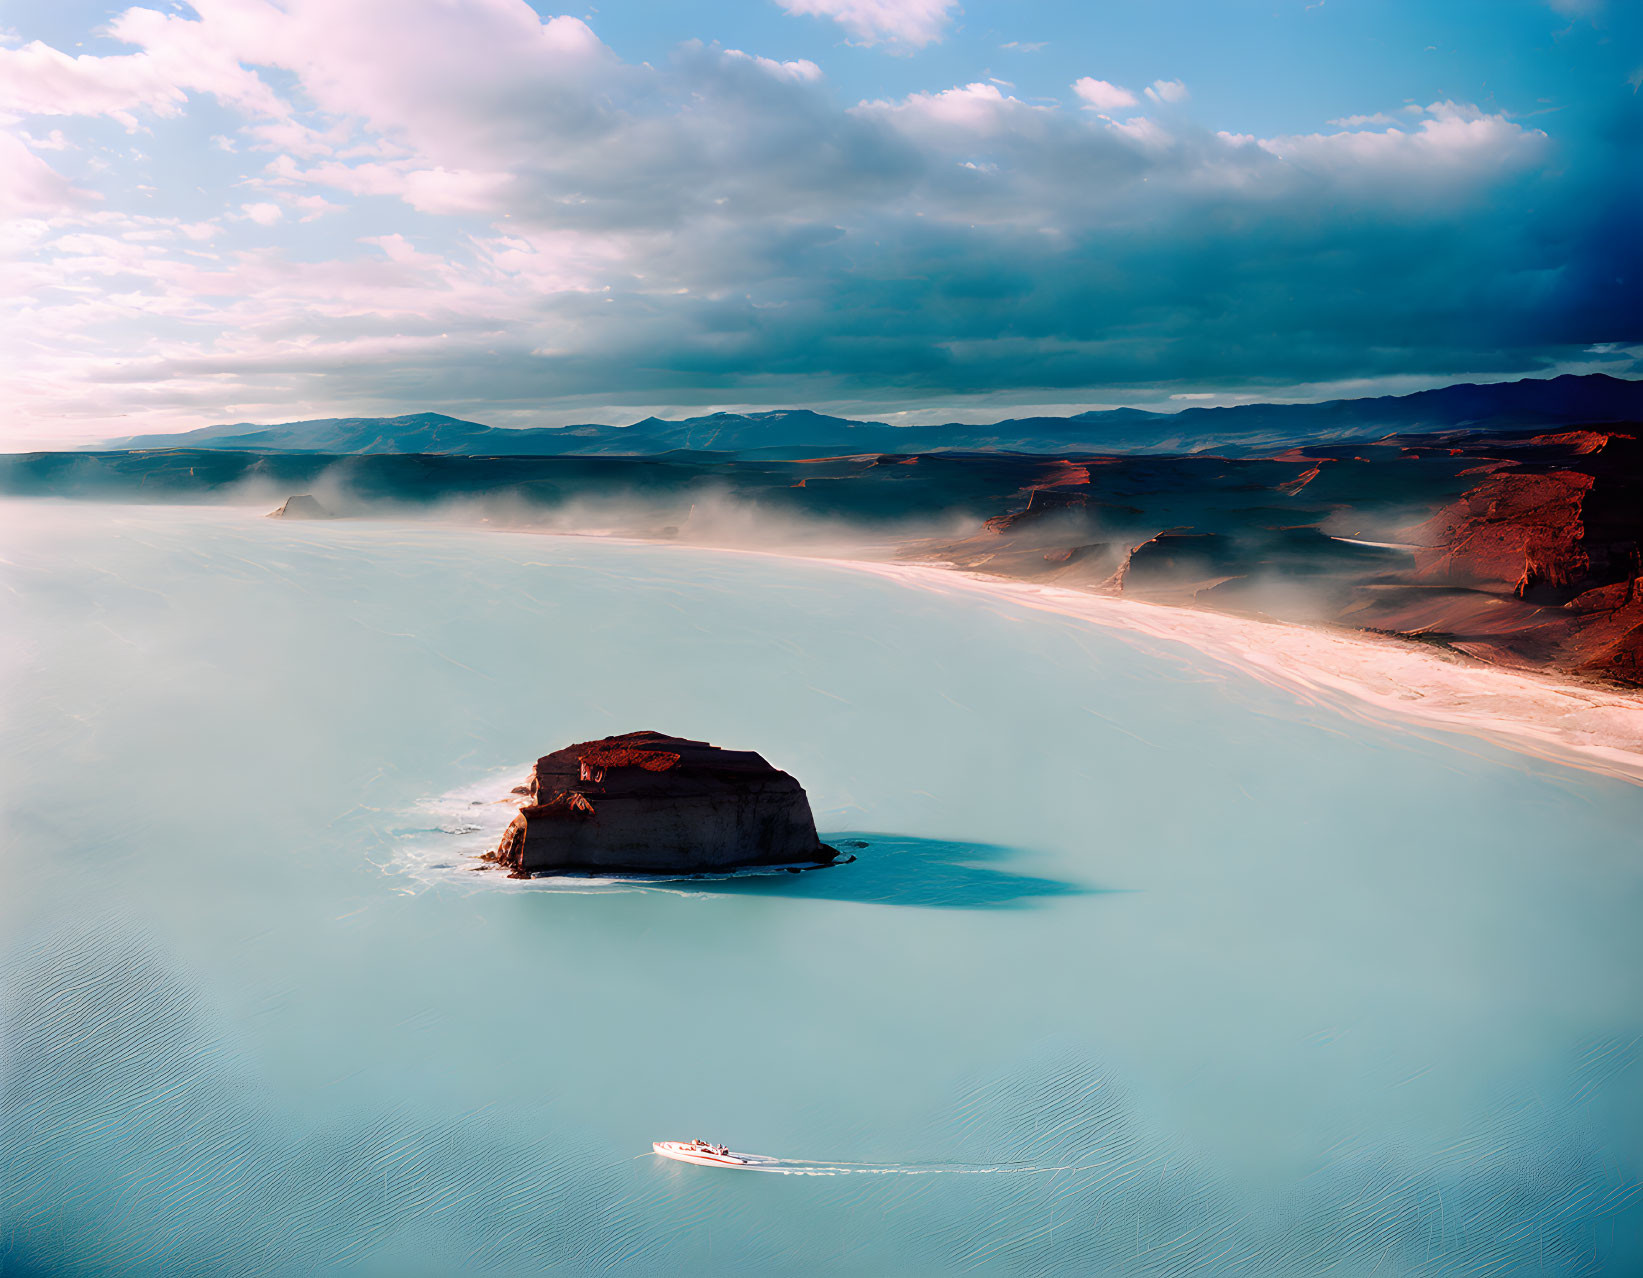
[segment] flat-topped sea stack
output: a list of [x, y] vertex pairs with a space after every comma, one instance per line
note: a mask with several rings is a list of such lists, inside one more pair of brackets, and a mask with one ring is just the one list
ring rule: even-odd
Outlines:
[[707, 743], [643, 731], [576, 744], [539, 758], [523, 791], [531, 797], [488, 858], [510, 868], [515, 877], [582, 871], [655, 874], [715, 872], [750, 866], [827, 864], [839, 854], [820, 842], [805, 791], [794, 777], [769, 765], [757, 752], [720, 749]]

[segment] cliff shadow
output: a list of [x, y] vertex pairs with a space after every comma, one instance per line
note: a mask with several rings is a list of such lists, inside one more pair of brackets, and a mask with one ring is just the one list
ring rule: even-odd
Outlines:
[[[998, 845], [918, 838], [878, 833], [827, 832], [822, 839], [841, 851], [841, 864], [802, 872], [722, 881], [711, 885], [713, 893], [729, 895], [777, 895], [911, 907], [957, 909], [1000, 909], [1029, 907], [1047, 898], [1105, 893], [1107, 889], [1017, 872], [1001, 864], [1021, 854], [1021, 850]], [[857, 859], [846, 864], [843, 857], [852, 855]]]

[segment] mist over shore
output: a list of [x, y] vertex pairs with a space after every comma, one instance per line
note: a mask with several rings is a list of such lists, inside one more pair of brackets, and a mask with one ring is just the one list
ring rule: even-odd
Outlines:
[[[1583, 402], [1554, 382], [1455, 388], [1390, 402], [1407, 416], [1438, 402], [1453, 422], [1479, 410], [1474, 392], [1489, 390], [1492, 423], [1442, 431], [1226, 451], [1164, 452], [1033, 451], [1034, 427], [1016, 422], [1005, 449], [833, 453], [796, 442], [820, 422], [843, 437], [919, 434], [794, 414], [705, 422], [703, 443], [739, 446], [748, 432], [784, 446], [603, 454], [609, 440], [585, 441], [595, 455], [495, 455], [479, 451], [507, 433], [444, 419], [296, 424], [240, 436], [227, 427], [189, 447], [0, 456], [0, 490], [14, 494], [148, 501], [238, 502], [281, 510], [294, 494], [328, 516], [390, 515], [827, 555], [929, 561], [1002, 577], [1277, 620], [1322, 623], [1415, 640], [1476, 660], [1637, 686], [1643, 675], [1643, 423], [1568, 421], [1575, 408], [1630, 410], [1640, 384], [1583, 378]], [[1309, 431], [1360, 429], [1388, 411], [1379, 400], [1298, 408]], [[632, 429], [655, 444], [670, 439], [661, 423]], [[361, 449], [344, 455], [310, 450], [327, 440]], [[240, 447], [254, 439], [281, 447], [264, 452]]]

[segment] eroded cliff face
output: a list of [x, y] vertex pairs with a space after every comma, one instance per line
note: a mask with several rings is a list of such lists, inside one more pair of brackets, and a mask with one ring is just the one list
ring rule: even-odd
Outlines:
[[[1527, 439], [1518, 456], [1506, 458], [1481, 482], [1414, 532], [1428, 546], [1416, 555], [1419, 578], [1469, 590], [1502, 602], [1508, 597], [1534, 609], [1521, 633], [1496, 639], [1495, 648], [1545, 661], [1555, 669], [1643, 683], [1643, 443], [1633, 435], [1583, 430]], [[1535, 451], [1561, 453], [1555, 461], [1541, 461]]]
[[1411, 533], [1422, 549], [1416, 551], [1417, 575], [1424, 580], [1510, 593], [1529, 602], [1561, 601], [1576, 584], [1589, 578], [1592, 566], [1585, 537], [1584, 508], [1595, 480], [1592, 475], [1565, 469], [1536, 474], [1512, 470], [1495, 473]]
[[959, 542], [917, 544], [912, 555], [991, 574], [1277, 619], [1337, 624], [1408, 637], [1491, 662], [1643, 685], [1643, 430], [1628, 424], [1513, 436], [1470, 433], [1289, 449], [1270, 457], [1019, 459], [1021, 483], [1008, 509]]
[[626, 873], [698, 873], [758, 865], [818, 864], [832, 861], [838, 853], [820, 842], [804, 789], [791, 775], [774, 768], [755, 752], [723, 750], [706, 743], [646, 731], [580, 743], [539, 758], [525, 789], [528, 800], [489, 859], [505, 866], [516, 876], [582, 871]]

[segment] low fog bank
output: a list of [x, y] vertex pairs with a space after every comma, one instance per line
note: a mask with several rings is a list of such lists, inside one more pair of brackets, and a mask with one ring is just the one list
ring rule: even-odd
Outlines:
[[[944, 565], [986, 575], [1073, 588], [1143, 600], [1301, 623], [1333, 623], [1361, 592], [1389, 587], [1415, 570], [1414, 548], [1405, 545], [1373, 544], [1334, 535], [1315, 524], [1286, 522], [1267, 512], [1218, 510], [1207, 501], [1190, 523], [1176, 505], [1165, 520], [1129, 507], [1083, 507], [1032, 518], [1032, 508], [988, 520], [963, 538], [916, 541], [902, 547], [902, 560]], [[1401, 528], [1402, 510], [1365, 522], [1375, 530]]]
[[461, 526], [654, 540], [811, 556], [931, 563], [986, 575], [1262, 618], [1339, 626], [1418, 639], [1473, 658], [1643, 683], [1643, 578], [1638, 575], [1643, 448], [1632, 435], [1587, 429], [1542, 436], [1405, 437], [1349, 446], [1319, 445], [1266, 457], [1036, 456], [1018, 453], [868, 454], [797, 460], [748, 459], [698, 453], [613, 457], [258, 454], [188, 449], [0, 457], [0, 493], [121, 501], [232, 503], [269, 513], [302, 494], [317, 506], [286, 515], [434, 520]]
[[752, 467], [740, 472], [661, 459], [489, 459], [399, 456], [342, 457], [215, 454], [195, 451], [0, 456], [0, 494], [120, 503], [232, 506], [288, 518], [395, 519], [510, 530], [671, 541], [708, 546], [823, 556], [889, 557], [908, 542], [961, 538], [998, 510], [1012, 489], [1008, 481], [965, 494], [899, 486], [890, 493], [838, 482], [833, 474], [781, 473], [785, 468]]
[[792, 509], [767, 500], [745, 496], [723, 487], [695, 489], [679, 500], [630, 493], [574, 495], [546, 505], [509, 497], [451, 499], [426, 506], [410, 507], [390, 502], [352, 499], [338, 492], [333, 509], [342, 517], [410, 518], [508, 531], [660, 541], [724, 549], [754, 550], [814, 557], [894, 558], [907, 544], [960, 538], [979, 524], [981, 516], [957, 511], [934, 514], [851, 518]]
[[238, 454], [201, 449], [0, 458], [0, 487], [7, 491], [118, 501], [231, 505], [274, 515], [297, 496], [287, 517], [418, 520], [463, 527], [648, 540], [809, 556], [932, 563], [984, 574], [1301, 622], [1334, 621], [1357, 591], [1412, 567], [1411, 552], [1360, 543], [1401, 543], [1432, 507], [1376, 490], [1354, 505], [1310, 479], [1320, 501], [1297, 489], [1297, 463], [1196, 457], [1082, 463], [1013, 454], [946, 456], [871, 455], [803, 461], [730, 462], [678, 456], [607, 458], [484, 458], [413, 455]]
[[[713, 548], [759, 550], [809, 556], [891, 558], [907, 543], [962, 537], [980, 523], [986, 514], [954, 508], [935, 511], [839, 510], [802, 506], [775, 493], [741, 494], [722, 482], [696, 483], [675, 492], [650, 492], [622, 489], [606, 492], [497, 492], [415, 501], [359, 493], [335, 468], [320, 474], [307, 491], [330, 517], [410, 520], [508, 531], [676, 542]], [[254, 479], [222, 494], [229, 504], [266, 509], [272, 516], [289, 496]]]

